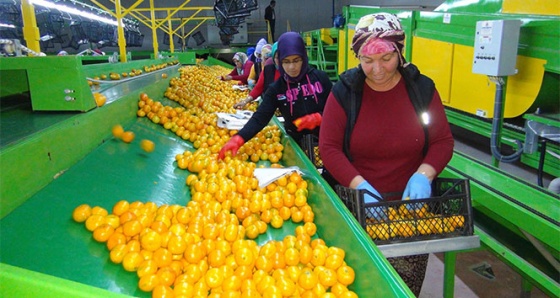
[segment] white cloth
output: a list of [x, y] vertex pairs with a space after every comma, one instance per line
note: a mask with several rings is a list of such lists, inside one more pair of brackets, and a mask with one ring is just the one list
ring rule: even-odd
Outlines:
[[282, 168], [256, 168], [253, 174], [255, 178], [259, 181], [259, 188], [263, 188], [285, 175], [290, 174], [294, 172], [298, 172], [301, 176], [302, 173], [297, 166]]
[[222, 113], [216, 113], [218, 117], [217, 122], [217, 126], [221, 128], [225, 128], [231, 130], [240, 130], [247, 122], [251, 117], [253, 113], [252, 111], [242, 110], [238, 110], [236, 114]]

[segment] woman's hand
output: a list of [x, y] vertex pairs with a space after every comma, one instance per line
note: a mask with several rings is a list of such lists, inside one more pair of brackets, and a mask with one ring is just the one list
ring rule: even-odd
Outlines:
[[246, 105], [252, 101], [253, 101], [253, 98], [249, 96], [249, 97], [246, 98], [235, 104], [234, 105], [233, 107], [236, 109], [243, 109]]

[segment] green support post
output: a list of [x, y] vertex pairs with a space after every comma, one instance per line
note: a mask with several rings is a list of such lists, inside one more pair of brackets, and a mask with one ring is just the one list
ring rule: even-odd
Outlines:
[[457, 253], [453, 251], [449, 251], [444, 253], [444, 282], [443, 297], [448, 298], [453, 297], [454, 293], [455, 278], [456, 256]]

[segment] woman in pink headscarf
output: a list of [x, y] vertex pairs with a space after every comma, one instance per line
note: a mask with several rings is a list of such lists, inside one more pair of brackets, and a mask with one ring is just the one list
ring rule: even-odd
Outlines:
[[[379, 13], [362, 17], [356, 26], [352, 47], [360, 62], [358, 66], [341, 74], [328, 99], [324, 110], [319, 139], [320, 154], [327, 173], [325, 178], [332, 183], [356, 189], [364, 189], [370, 192], [364, 196], [366, 204], [381, 200], [421, 199], [431, 197], [431, 182], [444, 168], [452, 157], [454, 142], [441, 100], [432, 80], [421, 74], [415, 66], [406, 62], [403, 53], [405, 35], [399, 19], [393, 14]], [[388, 259], [415, 295], [419, 295], [427, 266], [428, 254]], [[388, 216], [381, 211], [373, 217], [380, 221]], [[403, 195], [383, 198], [380, 194], [396, 193]]]

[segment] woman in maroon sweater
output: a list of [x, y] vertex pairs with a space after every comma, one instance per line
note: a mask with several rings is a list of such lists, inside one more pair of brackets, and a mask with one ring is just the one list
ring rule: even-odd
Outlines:
[[241, 52], [237, 52], [233, 57], [233, 61], [235, 65], [235, 67], [230, 74], [221, 77], [221, 79], [225, 81], [234, 80], [238, 80], [240, 84], [244, 85], [248, 85], [248, 78], [251, 69], [253, 65], [253, 62], [248, 60], [247, 54]]
[[[405, 36], [398, 18], [393, 14], [380, 13], [362, 17], [356, 26], [352, 47], [360, 61], [360, 65], [340, 75], [340, 79], [334, 86], [325, 106], [319, 139], [319, 149], [325, 168], [340, 185], [356, 189], [366, 189], [378, 197], [365, 195], [366, 202], [377, 202], [381, 193], [399, 192], [404, 194], [387, 200], [428, 198], [431, 194], [431, 182], [444, 168], [452, 157], [454, 142], [440, 97], [431, 80], [420, 74], [415, 66], [406, 62], [402, 54]], [[388, 259], [415, 295], [419, 295], [427, 266], [428, 254]], [[346, 108], [352, 100], [356, 105], [356, 117], [352, 131], [347, 131], [348, 120]], [[415, 96], [424, 92], [413, 92], [412, 84], [416, 86], [415, 90], [428, 91], [429, 96]], [[420, 98], [424, 98], [424, 108], [420, 114], [417, 107], [421, 105]]]

